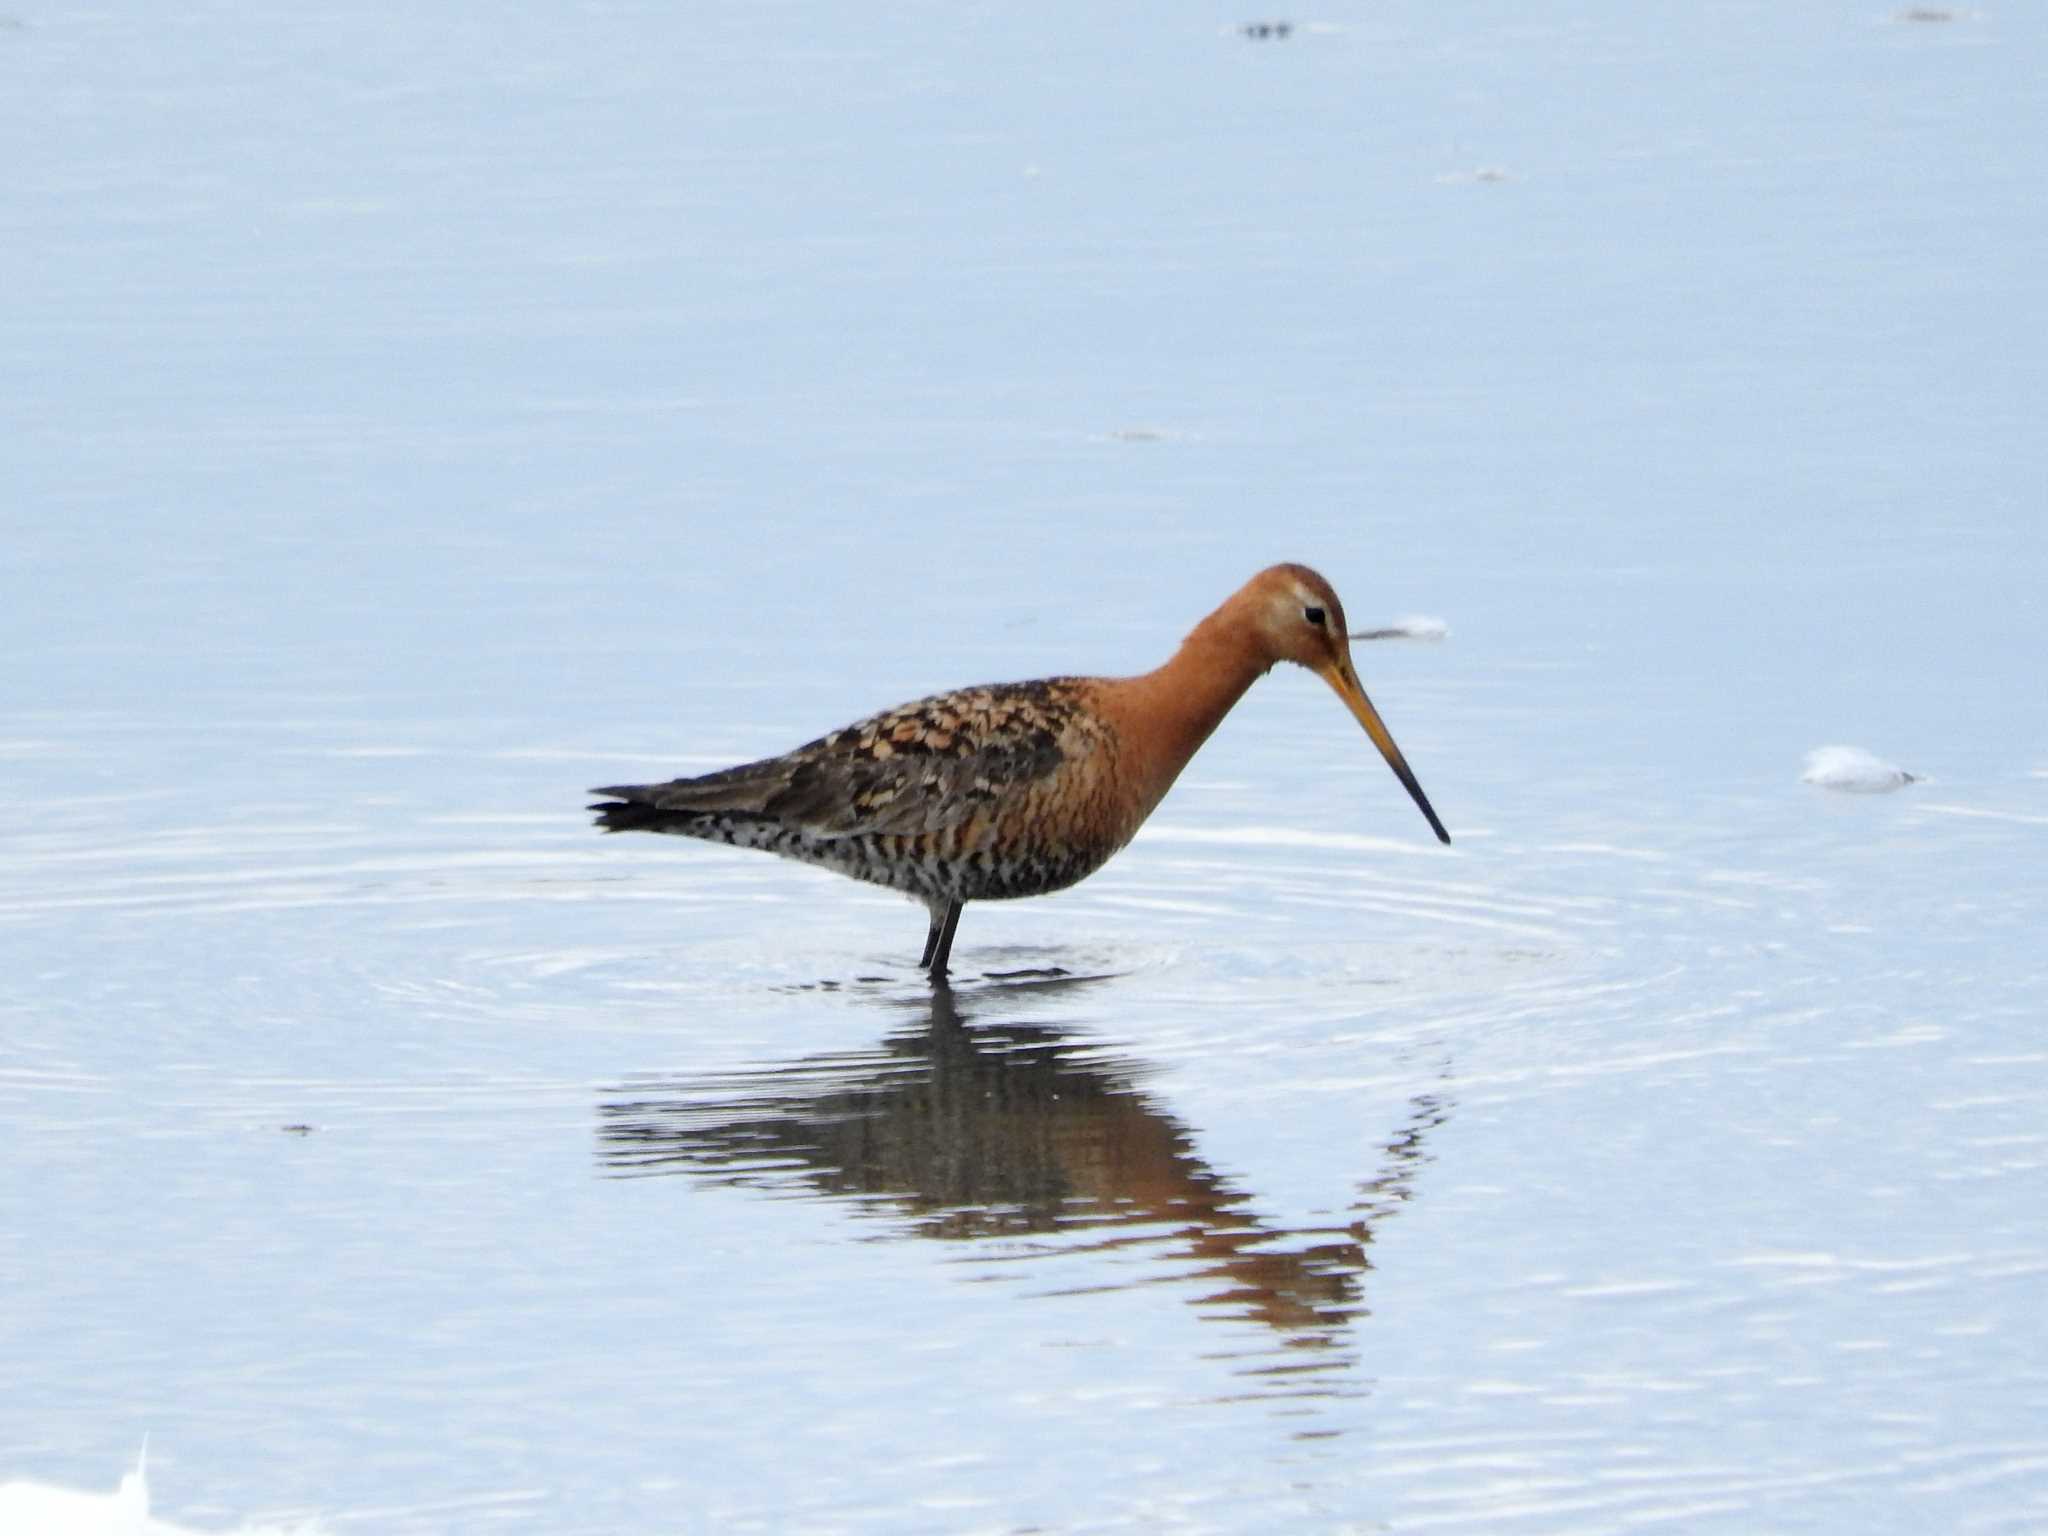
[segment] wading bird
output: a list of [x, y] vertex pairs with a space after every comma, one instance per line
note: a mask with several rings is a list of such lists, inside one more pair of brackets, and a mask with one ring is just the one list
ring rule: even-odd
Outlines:
[[920, 966], [943, 976], [965, 902], [1044, 895], [1083, 880], [1127, 844], [1204, 741], [1255, 680], [1283, 660], [1322, 676], [1349, 708], [1443, 842], [1451, 839], [1356, 677], [1341, 603], [1325, 578], [1303, 565], [1282, 563], [1262, 571], [1198, 624], [1168, 661], [1150, 673], [1126, 678], [1062, 677], [964, 688], [903, 704], [771, 758], [692, 778], [598, 789], [597, 824], [607, 831], [650, 831], [762, 849], [908, 894], [926, 905], [931, 920]]

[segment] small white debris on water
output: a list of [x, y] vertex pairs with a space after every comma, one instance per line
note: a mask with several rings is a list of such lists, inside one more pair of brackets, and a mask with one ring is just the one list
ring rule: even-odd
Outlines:
[[1830, 745], [1817, 748], [1807, 753], [1802, 781], [1819, 787], [1851, 793], [1880, 793], [1893, 791], [1911, 783], [1920, 782], [1922, 777], [1880, 759], [1862, 748], [1840, 745]]
[[1356, 641], [1395, 639], [1409, 639], [1441, 643], [1451, 633], [1448, 625], [1443, 619], [1426, 616], [1410, 616], [1395, 620], [1384, 626], [1350, 633], [1349, 639]]
[[[134, 1470], [122, 1476], [117, 1491], [110, 1494], [90, 1493], [18, 1479], [0, 1483], [0, 1533], [40, 1536], [202, 1536], [196, 1531], [151, 1518], [147, 1473], [147, 1448], [146, 1443]], [[243, 1526], [236, 1536], [319, 1536], [312, 1525], [299, 1525], [288, 1531], [274, 1526]]]

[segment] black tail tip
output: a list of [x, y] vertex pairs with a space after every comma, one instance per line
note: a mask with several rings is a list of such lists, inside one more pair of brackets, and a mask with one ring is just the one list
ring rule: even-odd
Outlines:
[[[586, 808], [594, 814], [594, 824], [606, 833], [647, 829], [658, 822], [661, 813], [646, 805], [617, 801], [594, 802]], [[601, 790], [595, 793], [607, 793]]]

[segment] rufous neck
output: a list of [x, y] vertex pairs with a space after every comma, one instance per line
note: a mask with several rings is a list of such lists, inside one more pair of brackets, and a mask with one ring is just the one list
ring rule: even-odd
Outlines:
[[1192, 754], [1271, 664], [1226, 607], [1203, 620], [1187, 637], [1171, 658], [1150, 676], [1158, 681], [1161, 699], [1180, 732], [1187, 734], [1186, 753]]
[[1252, 684], [1271, 664], [1223, 610], [1198, 625], [1169, 660], [1152, 672], [1129, 680], [1127, 696], [1141, 725], [1132, 740], [1129, 767], [1137, 794], [1136, 812], [1140, 822], [1161, 799], [1187, 763]]

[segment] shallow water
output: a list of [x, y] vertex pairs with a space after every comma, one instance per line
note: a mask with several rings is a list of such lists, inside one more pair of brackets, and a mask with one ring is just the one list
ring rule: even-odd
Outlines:
[[[2041, 25], [2028, 15], [1722, 7], [1697, 18], [1382, 10], [1251, 38], [1223, 11], [848, 14], [802, 5], [683, 16], [632, 4], [531, 17], [362, 5], [304, 16], [52, 10], [0, 33], [22, 161], [0, 260], [10, 312], [0, 394], [19, 423], [0, 601], [0, 1119], [0, 1477], [108, 1489], [148, 1433], [152, 1507], [196, 1530], [297, 1519], [370, 1532], [702, 1530], [2031, 1530], [2048, 1523], [2047, 734], [2042, 439]], [[887, 895], [748, 853], [591, 833], [582, 787], [740, 760], [939, 685], [1147, 665], [1252, 569], [1279, 557], [1316, 563], [1364, 628], [1441, 614], [1448, 640], [1361, 646], [1364, 679], [1457, 841], [1441, 849], [1345, 713], [1299, 672], [1256, 687], [1130, 850], [1070, 894], [966, 913], [947, 991], [915, 973], [923, 914]], [[1929, 776], [1886, 796], [1838, 796], [1798, 781], [1807, 751], [1841, 741]]]

